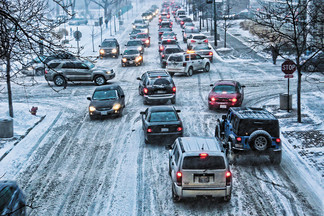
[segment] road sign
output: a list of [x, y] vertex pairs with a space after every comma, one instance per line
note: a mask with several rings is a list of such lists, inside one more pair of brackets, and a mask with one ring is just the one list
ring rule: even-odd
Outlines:
[[82, 33], [81, 32], [77, 30], [78, 31], [75, 31], [73, 35], [76, 40], [76, 41], [80, 41], [81, 36], [82, 38]]
[[284, 78], [293, 78], [293, 74], [285, 74]]
[[286, 60], [282, 65], [281, 67], [282, 71], [286, 74], [293, 74], [296, 70], [296, 64], [291, 60]]

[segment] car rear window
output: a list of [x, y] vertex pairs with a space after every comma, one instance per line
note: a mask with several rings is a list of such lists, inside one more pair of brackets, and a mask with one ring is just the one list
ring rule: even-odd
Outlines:
[[113, 90], [115, 89], [111, 90], [103, 90], [95, 91], [93, 95], [93, 100], [104, 100], [117, 99], [118, 97], [117, 90]]
[[216, 93], [225, 93], [223, 94], [230, 93], [236, 93], [236, 91], [235, 86], [229, 85], [218, 85], [214, 87], [213, 90]]
[[199, 30], [195, 28], [194, 29], [190, 28], [189, 28], [184, 31], [187, 33], [199, 33]]
[[182, 56], [170, 56], [168, 59], [168, 61], [180, 62], [184, 61], [183, 60]]
[[164, 111], [162, 112], [152, 112], [150, 116], [150, 122], [168, 122], [177, 121], [178, 119], [176, 114], [172, 111]]
[[177, 41], [175, 40], [163, 40], [162, 43], [162, 45], [169, 44], [174, 44], [172, 45], [177, 44]]
[[129, 46], [133, 46], [142, 45], [142, 42], [140, 41], [128, 41], [127, 45]]
[[195, 36], [192, 38], [196, 39], [201, 40], [208, 38], [206, 36], [202, 36], [198, 35], [200, 36]]
[[199, 156], [186, 156], [188, 157], [184, 157], [183, 162], [182, 168], [185, 169], [225, 169], [225, 162], [223, 157], [221, 156], [208, 156], [204, 158]]
[[154, 85], [168, 85], [172, 84], [168, 81], [170, 80], [159, 78], [161, 79], [157, 79], [154, 81]]
[[201, 44], [203, 45], [198, 45], [193, 47], [193, 50], [208, 50], [211, 48], [206, 44]]
[[165, 52], [167, 54], [178, 53], [183, 51], [178, 48], [169, 48], [171, 49], [166, 49]]

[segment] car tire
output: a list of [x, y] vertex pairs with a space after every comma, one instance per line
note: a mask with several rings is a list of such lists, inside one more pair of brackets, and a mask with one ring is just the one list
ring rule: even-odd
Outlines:
[[218, 120], [215, 128], [215, 137], [220, 138], [218, 139], [223, 139], [222, 135], [220, 134], [222, 133], [219, 122]]
[[313, 72], [317, 69], [316, 68], [313, 64], [309, 64], [307, 67], [307, 71], [309, 72]]
[[233, 143], [232, 141], [228, 141], [228, 145], [227, 143], [228, 148], [226, 150], [226, 157], [230, 165], [236, 164], [236, 156], [233, 150], [232, 149], [232, 143]]
[[174, 73], [173, 72], [169, 72], [170, 76], [173, 77], [174, 75]]
[[64, 77], [62, 75], [59, 75], [55, 76], [53, 80], [55, 85], [57, 86], [61, 86], [66, 85], [66, 81]]
[[252, 149], [258, 151], [265, 151], [267, 148], [271, 146], [272, 140], [270, 135], [267, 131], [261, 130], [255, 130], [250, 136], [249, 140], [249, 144], [251, 148]]
[[204, 72], [209, 72], [210, 70], [210, 64], [208, 63], [206, 63], [204, 70]]
[[96, 119], [95, 116], [89, 114], [90, 120], [95, 120]]
[[171, 101], [172, 104], [175, 104], [176, 102], [176, 98], [172, 98]]
[[100, 76], [96, 76], [94, 79], [95, 84], [99, 86], [104, 85], [106, 82], [106, 80], [103, 76], [99, 75]]
[[193, 68], [191, 66], [188, 70], [187, 76], [190, 77], [193, 75]]
[[145, 144], [149, 144], [149, 140], [148, 140], [145, 138], [144, 140]]
[[275, 165], [279, 165], [281, 163], [282, 153], [281, 151], [277, 152], [274, 152], [270, 153], [269, 158], [271, 163]]
[[172, 184], [172, 199], [174, 203], [177, 203], [181, 201], [181, 199], [174, 191], [174, 187]]
[[231, 194], [226, 196], [225, 195], [224, 200], [225, 202], [229, 202], [231, 199]]

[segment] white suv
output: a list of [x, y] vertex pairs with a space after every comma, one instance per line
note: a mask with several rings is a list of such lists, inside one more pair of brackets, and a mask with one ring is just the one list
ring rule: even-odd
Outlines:
[[194, 35], [190, 35], [187, 39], [187, 47], [194, 45], [201, 44], [208, 44], [208, 41], [207, 36], [206, 36], [202, 34], [192, 34]]
[[201, 57], [199, 54], [191, 53], [178, 53], [174, 54], [171, 54], [167, 60], [167, 64], [166, 68], [170, 75], [172, 76], [176, 73], [180, 73], [185, 74], [188, 76], [192, 76], [194, 71], [202, 70], [206, 72], [209, 72], [210, 68], [210, 63], [209, 59]]
[[174, 202], [179, 202], [182, 198], [191, 197], [204, 197], [208, 196], [213, 197], [220, 197], [227, 201], [231, 200], [232, 184], [232, 173], [230, 172], [229, 165], [224, 152], [224, 149], [219, 140], [214, 138], [192, 137], [180, 137], [175, 140], [169, 152], [169, 173], [172, 183], [172, 197]]

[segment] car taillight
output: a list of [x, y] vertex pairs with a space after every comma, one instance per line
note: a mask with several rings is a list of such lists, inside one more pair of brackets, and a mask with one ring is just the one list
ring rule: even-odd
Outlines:
[[163, 51], [164, 47], [163, 49], [163, 46], [160, 46], [160, 50]]
[[170, 18], [170, 15], [167, 15], [167, 18]]
[[46, 69], [44, 73], [47, 74], [48, 72]]
[[152, 131], [151, 127], [150, 129], [149, 127], [147, 130], [148, 133], [151, 133]]
[[182, 174], [179, 170], [176, 174], [177, 185], [180, 186], [182, 185]]
[[200, 153], [199, 155], [201, 159], [204, 159], [209, 156], [208, 155], [207, 153]]
[[278, 137], [276, 140], [277, 143], [280, 143], [281, 141], [280, 137], [279, 139]]
[[175, 35], [174, 38], [175, 39], [176, 39]]
[[206, 43], [208, 43], [208, 39], [207, 39], [203, 41]]
[[184, 23], [184, 21], [181, 21], [181, 25], [185, 24]]
[[186, 67], [187, 65], [187, 63], [185, 62], [183, 62], [183, 67]]
[[238, 102], [237, 101], [236, 97], [235, 99], [234, 97], [231, 101], [234, 103]]
[[213, 55], [213, 52], [209, 52], [209, 55]]
[[191, 40], [191, 43], [195, 43], [196, 41], [195, 40]]
[[146, 88], [143, 89], [144, 94], [147, 94], [148, 93], [148, 89]]
[[150, 43], [149, 39], [148, 39], [144, 42], [148, 44], [149, 43]]
[[177, 130], [178, 132], [182, 131], [182, 127], [178, 127]]
[[172, 28], [172, 25], [168, 26], [171, 28]]
[[225, 175], [226, 177], [226, 186], [230, 186], [231, 182], [231, 177], [232, 175], [230, 171], [227, 171]]
[[236, 139], [239, 143], [240, 141], [241, 143], [242, 139], [241, 137], [237, 137]]
[[163, 58], [166, 56], [163, 54], [162, 57]]
[[172, 90], [174, 92], [176, 92], [176, 87], [173, 87]]

